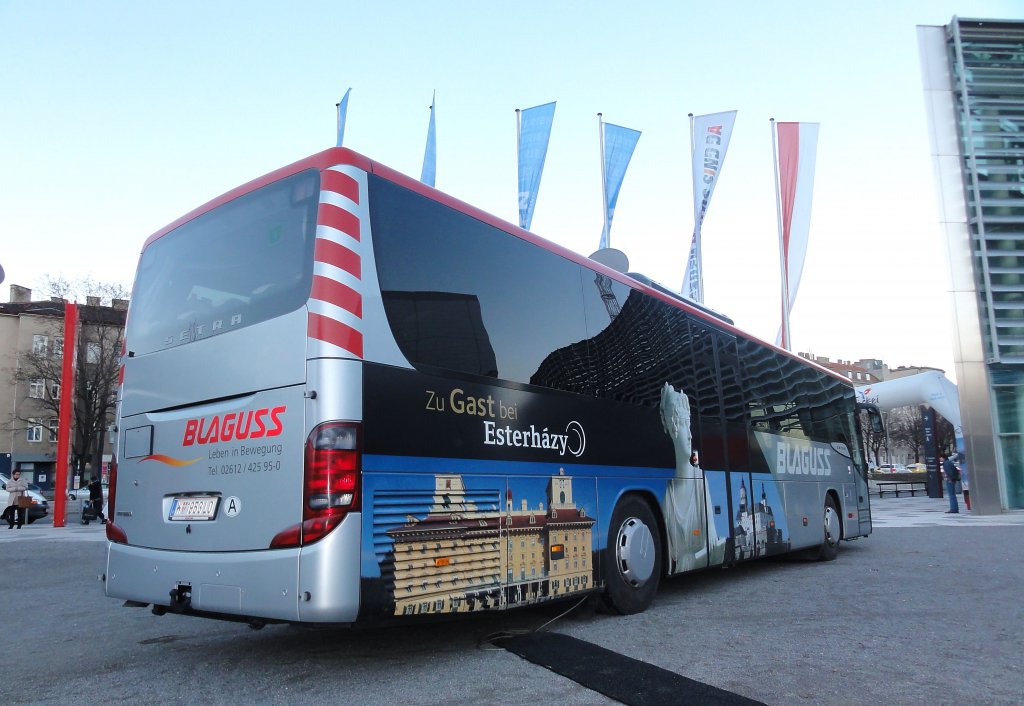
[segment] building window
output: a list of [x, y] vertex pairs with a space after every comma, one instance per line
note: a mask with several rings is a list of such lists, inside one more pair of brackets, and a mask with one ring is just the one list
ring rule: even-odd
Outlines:
[[41, 442], [42, 438], [42, 425], [39, 419], [28, 419], [28, 426], [26, 432], [26, 437], [28, 442]]
[[49, 341], [48, 336], [36, 334], [38, 335], [33, 335], [32, 352], [37, 355], [46, 355]]
[[100, 363], [101, 353], [101, 348], [99, 342], [87, 342], [86, 347], [86, 362], [92, 364]]
[[56, 443], [58, 439], [59, 418], [50, 418], [49, 423], [49, 443]]
[[63, 354], [63, 347], [64, 343], [62, 339], [56, 337], [53, 342], [53, 356], [56, 358], [62, 358]]
[[29, 397], [32, 398], [40, 399], [44, 397], [45, 389], [45, 381], [42, 379], [33, 379], [29, 385]]
[[58, 383], [51, 383], [50, 388], [50, 395], [51, 399], [58, 400], [60, 399], [61, 391], [61, 385]]

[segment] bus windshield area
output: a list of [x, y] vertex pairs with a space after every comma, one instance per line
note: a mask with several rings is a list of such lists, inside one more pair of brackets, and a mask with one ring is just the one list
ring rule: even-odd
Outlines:
[[320, 174], [311, 169], [273, 183], [227, 203], [188, 222], [152, 242], [142, 254], [134, 287], [126, 339], [133, 354], [144, 354], [167, 349], [274, 318], [303, 306], [310, 292]]

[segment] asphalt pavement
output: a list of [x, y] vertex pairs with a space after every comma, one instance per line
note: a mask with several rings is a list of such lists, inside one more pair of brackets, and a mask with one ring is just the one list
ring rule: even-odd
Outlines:
[[769, 704], [1020, 704], [1024, 699], [1020, 656], [1024, 651], [1024, 612], [1019, 589], [1024, 583], [1024, 510], [997, 516], [945, 515], [946, 501], [902, 496], [872, 499], [875, 530], [870, 537], [843, 544], [837, 561], [822, 563], [793, 559], [768, 560], [666, 580], [650, 610], [636, 616], [607, 616], [586, 603], [563, 615], [573, 604], [560, 604], [452, 621], [373, 630], [315, 630], [275, 625], [255, 632], [242, 625], [175, 616], [156, 617], [145, 609], [126, 607], [102, 594], [105, 535], [101, 524], [79, 525], [75, 514], [62, 529], [41, 521], [20, 530], [0, 530], [0, 603], [7, 608], [0, 704], [61, 704], [96, 698], [109, 703], [160, 702], [170, 704], [229, 701], [294, 705], [344, 702], [366, 704], [612, 704], [617, 702], [497, 646], [501, 637], [543, 628], [643, 663], [740, 697]]

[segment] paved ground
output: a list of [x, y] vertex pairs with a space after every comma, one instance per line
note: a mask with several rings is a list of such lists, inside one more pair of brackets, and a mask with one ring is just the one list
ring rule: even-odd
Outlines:
[[0, 704], [66, 704], [96, 696], [106, 703], [209, 703], [334, 704], [340, 700], [365, 706], [398, 704], [611, 704], [605, 697], [501, 649], [491, 649], [490, 636], [545, 628], [768, 705], [870, 704], [1021, 704], [1024, 687], [1019, 655], [1024, 654], [1024, 608], [1019, 596], [1024, 580], [1024, 510], [990, 517], [944, 515], [944, 499], [872, 497], [876, 530], [871, 537], [844, 544], [837, 561], [824, 563], [785, 559], [752, 562], [729, 570], [711, 570], [664, 581], [654, 605], [645, 613], [623, 617], [599, 614], [587, 604], [560, 618], [566, 603], [442, 623], [421, 623], [380, 630], [312, 630], [274, 625], [255, 633], [242, 625], [174, 616], [157, 617], [104, 596], [99, 582], [105, 550], [103, 526], [78, 524], [74, 514], [64, 529], [38, 522], [19, 531], [0, 527], [0, 564], [9, 570], [0, 572], [0, 605], [8, 606], [7, 621], [21, 630], [5, 632], [3, 670], [23, 677], [0, 680]]
[[[944, 499], [933, 499], [920, 495], [910, 497], [904, 494], [899, 497], [889, 495], [879, 498], [872, 494], [871, 501], [873, 525], [876, 530], [880, 528], [950, 526], [972, 527], [991, 526], [1024, 525], [1024, 510], [1016, 510], [997, 515], [980, 516], [965, 511], [962, 501], [960, 514], [944, 514], [948, 507], [948, 501]], [[26, 526], [21, 530], [6, 530], [0, 524], [0, 543], [38, 538], [60, 541], [82, 542], [105, 541], [104, 527], [95, 521], [86, 526], [80, 524], [80, 512], [76, 503], [70, 503], [65, 527], [54, 528], [51, 516]]]
[[919, 495], [909, 497], [903, 494], [898, 498], [888, 494], [880, 499], [873, 494], [870, 500], [872, 511], [873, 524], [876, 529], [888, 527], [902, 527], [961, 526], [966, 527], [1024, 525], [1024, 510], [1014, 510], [998, 515], [978, 515], [965, 511], [962, 498], [958, 498], [960, 509], [960, 514], [945, 514], [948, 507], [948, 499], [934, 499]]

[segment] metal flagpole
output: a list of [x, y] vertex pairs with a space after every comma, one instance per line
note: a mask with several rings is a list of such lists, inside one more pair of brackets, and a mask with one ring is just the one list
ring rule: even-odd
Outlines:
[[[702, 257], [701, 228], [699, 213], [695, 212], [694, 235], [694, 242], [697, 284], [697, 299], [700, 303], [704, 301]], [[690, 129], [691, 157], [691, 165], [695, 151], [694, 128], [695, 118], [693, 113], [688, 113]], [[697, 188], [697, 184], [693, 184], [694, 192]]]
[[782, 293], [782, 347], [788, 351], [790, 347], [788, 273], [783, 228], [782, 203], [781, 198], [779, 176], [779, 168], [776, 124], [774, 118], [770, 118], [772, 137], [778, 228]]
[[598, 113], [599, 123], [599, 136], [601, 168], [602, 190], [603, 229], [601, 247], [610, 247], [610, 225], [608, 217], [608, 203], [606, 173], [603, 119], [602, 113]]

